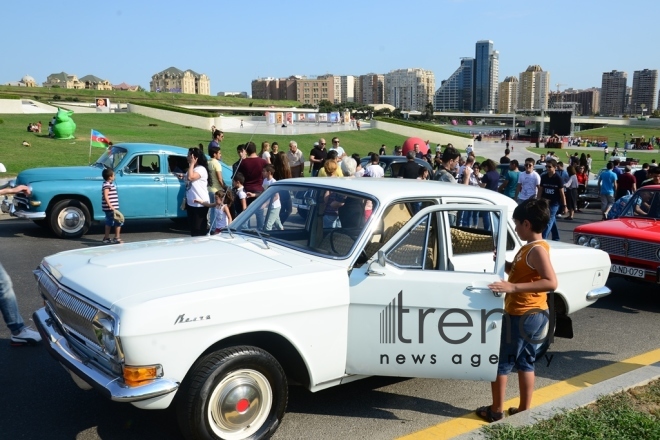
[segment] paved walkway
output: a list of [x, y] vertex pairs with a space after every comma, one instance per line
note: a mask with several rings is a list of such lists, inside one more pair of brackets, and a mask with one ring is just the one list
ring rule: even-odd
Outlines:
[[[329, 124], [326, 122], [318, 124], [314, 123], [296, 123], [284, 127], [274, 124], [268, 124], [264, 121], [244, 121], [243, 129], [231, 126], [223, 127], [222, 130], [226, 132], [252, 134], [289, 135], [317, 134], [324, 133], [344, 132], [349, 131], [356, 131], [357, 127], [351, 127], [350, 124]], [[361, 130], [363, 130], [371, 128], [369, 122], [361, 122]]]

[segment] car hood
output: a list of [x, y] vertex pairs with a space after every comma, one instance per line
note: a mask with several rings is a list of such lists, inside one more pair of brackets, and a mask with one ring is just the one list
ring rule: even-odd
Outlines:
[[609, 236], [620, 238], [625, 238], [646, 241], [660, 241], [660, 221], [658, 220], [639, 218], [631, 218], [625, 217], [616, 219], [598, 222], [579, 226], [574, 230], [574, 234], [585, 234]]
[[207, 290], [213, 290], [222, 294], [237, 294], [236, 289], [223, 289], [221, 287], [289, 276], [299, 273], [308, 273], [322, 268], [336, 270], [335, 266], [312, 259], [308, 256], [271, 243], [268, 250], [260, 239], [236, 235], [233, 240], [226, 234], [216, 236], [149, 241], [69, 251], [49, 256], [44, 259], [44, 265], [62, 285], [109, 309], [118, 302], [147, 301], [159, 298]]
[[101, 172], [101, 168], [90, 166], [78, 166], [74, 167], [52, 167], [28, 169], [19, 173], [17, 180], [17, 184], [29, 184], [42, 181], [73, 180], [82, 180], [86, 179], [93, 180], [102, 180]]

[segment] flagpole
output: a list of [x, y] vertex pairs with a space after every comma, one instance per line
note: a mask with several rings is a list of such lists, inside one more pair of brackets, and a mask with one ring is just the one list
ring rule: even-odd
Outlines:
[[88, 161], [88, 165], [91, 165], [91, 155], [92, 141], [92, 137], [93, 129], [91, 129], [90, 132], [90, 141], [89, 152]]

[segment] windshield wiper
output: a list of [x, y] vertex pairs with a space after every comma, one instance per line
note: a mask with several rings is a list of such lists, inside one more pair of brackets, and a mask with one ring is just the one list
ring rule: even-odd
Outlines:
[[269, 234], [265, 233], [262, 234], [258, 229], [254, 228], [250, 229], [241, 229], [241, 232], [250, 233], [256, 234], [262, 241], [267, 249], [271, 249], [270, 248], [266, 239], [264, 238], [270, 236]]

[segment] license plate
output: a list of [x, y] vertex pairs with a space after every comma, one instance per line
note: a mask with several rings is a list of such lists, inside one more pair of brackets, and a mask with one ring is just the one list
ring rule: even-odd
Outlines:
[[613, 273], [629, 276], [641, 278], [645, 278], [645, 270], [643, 269], [636, 268], [625, 266], [613, 264], [612, 263], [610, 272]]

